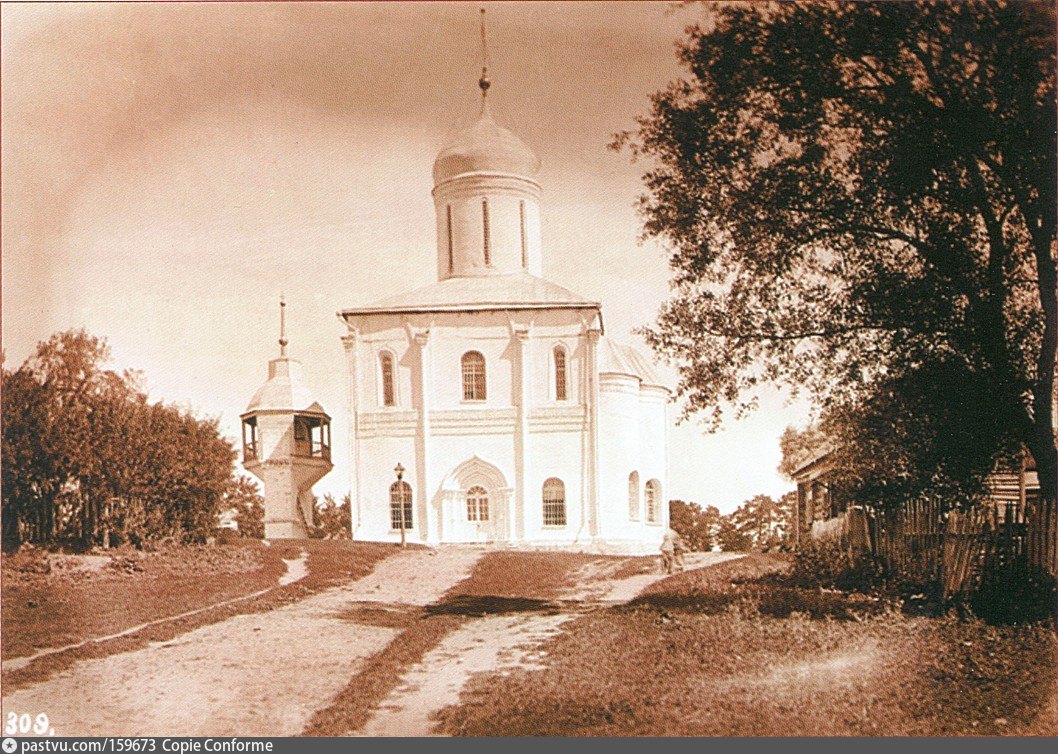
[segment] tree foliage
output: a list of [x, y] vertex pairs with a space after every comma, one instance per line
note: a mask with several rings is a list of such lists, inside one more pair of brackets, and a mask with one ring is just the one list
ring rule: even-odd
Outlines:
[[749, 550], [751, 545], [749, 538], [746, 534], [740, 531], [729, 516], [723, 516], [718, 527], [717, 542], [721, 550], [725, 552], [743, 552]]
[[810, 425], [801, 429], [789, 426], [784, 430], [780, 437], [780, 443], [781, 461], [777, 471], [788, 479], [792, 479], [794, 472], [830, 449], [831, 444], [817, 425]]
[[[687, 412], [707, 412], [715, 427], [732, 404], [739, 412], [751, 407], [754, 388], [766, 379], [809, 390], [824, 409], [896, 450], [887, 463], [908, 469], [907, 484], [929, 482], [921, 476], [978, 475], [996, 450], [1023, 443], [1035, 457], [1045, 493], [1055, 490], [1058, 461], [1053, 425], [1058, 306], [1055, 289], [1056, 165], [1055, 50], [1053, 2], [988, 2], [709, 4], [704, 21], [690, 28], [677, 53], [687, 75], [653, 97], [651, 110], [635, 131], [619, 135], [614, 146], [651, 160], [642, 205], [646, 233], [672, 245], [673, 295], [647, 336], [655, 349], [678, 365]], [[868, 459], [868, 448], [859, 446], [855, 456]], [[948, 443], [956, 426], [962, 437]]]
[[235, 510], [235, 519], [238, 529], [238, 535], [245, 538], [264, 539], [264, 502], [254, 481], [244, 475], [239, 475], [231, 480], [228, 489], [225, 493], [223, 506], [225, 510]]
[[683, 540], [690, 550], [706, 552], [713, 550], [722, 515], [717, 507], [710, 505], [704, 507], [697, 503], [680, 500], [671, 500], [669, 504], [670, 526]]
[[313, 509], [313, 528], [310, 534], [313, 538], [336, 539], [351, 539], [351, 499], [349, 494], [345, 495], [340, 505], [331, 494], [327, 493], [322, 500], [317, 500]]
[[785, 543], [787, 535], [791, 528], [791, 518], [792, 510], [786, 497], [781, 503], [766, 495], [757, 495], [745, 502], [730, 514], [729, 518], [735, 530], [741, 537], [740, 541], [743, 545], [743, 549], [762, 550], [776, 548]]
[[2, 452], [4, 545], [11, 548], [26, 540], [44, 544], [75, 541], [87, 545], [124, 541], [139, 545], [148, 540], [166, 538], [204, 540], [214, 527], [224, 493], [229, 487], [235, 453], [230, 442], [221, 436], [216, 420], [202, 420], [175, 406], [149, 402], [134, 373], [104, 369], [111, 353], [105, 341], [80, 330], [59, 333], [39, 345], [35, 353], [17, 370], [2, 369]]

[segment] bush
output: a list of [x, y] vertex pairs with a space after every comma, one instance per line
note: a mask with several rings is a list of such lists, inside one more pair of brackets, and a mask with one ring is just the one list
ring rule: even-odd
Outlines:
[[866, 553], [853, 555], [848, 548], [833, 539], [810, 543], [796, 552], [789, 578], [794, 586], [818, 589], [823, 588], [865, 593], [875, 592], [887, 586], [886, 574], [881, 562], [875, 557]]
[[986, 575], [980, 587], [968, 600], [969, 606], [977, 616], [990, 623], [1003, 624], [1034, 623], [1058, 618], [1058, 586], [1054, 577], [1046, 572], [1022, 563], [1017, 563]]

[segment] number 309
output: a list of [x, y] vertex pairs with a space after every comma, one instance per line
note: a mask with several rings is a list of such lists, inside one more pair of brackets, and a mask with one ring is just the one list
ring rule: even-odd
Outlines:
[[24, 735], [31, 732], [38, 735], [43, 735], [49, 731], [49, 719], [47, 714], [43, 713], [39, 714], [34, 718], [29, 713], [17, 714], [11, 711], [6, 718], [4, 729], [4, 734], [9, 735], [21, 734]]

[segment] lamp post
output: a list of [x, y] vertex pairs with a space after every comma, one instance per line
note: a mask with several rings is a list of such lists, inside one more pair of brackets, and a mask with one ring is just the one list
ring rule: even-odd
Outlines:
[[393, 469], [396, 475], [397, 482], [396, 486], [397, 490], [397, 497], [399, 513], [400, 535], [400, 546], [402, 549], [406, 547], [406, 529], [405, 506], [405, 497], [402, 479], [405, 468], [398, 462], [397, 466]]

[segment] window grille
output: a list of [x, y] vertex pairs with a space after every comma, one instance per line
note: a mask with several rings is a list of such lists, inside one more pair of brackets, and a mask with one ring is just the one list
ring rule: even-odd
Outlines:
[[482, 486], [474, 486], [469, 489], [466, 494], [467, 514], [467, 520], [484, 522], [489, 520], [489, 502], [488, 493]]
[[661, 494], [660, 484], [655, 478], [646, 483], [645, 489], [646, 505], [646, 515], [648, 523], [659, 523], [658, 518]]
[[390, 501], [391, 529], [400, 530], [401, 526], [401, 510], [403, 506], [403, 525], [405, 530], [413, 528], [413, 517], [412, 488], [406, 481], [393, 482], [390, 488]]
[[630, 475], [628, 481], [629, 517], [633, 521], [638, 521], [640, 517], [640, 494], [639, 490], [640, 482], [640, 478], [637, 471], [633, 471]]
[[543, 484], [543, 525], [548, 526], [566, 526], [566, 513], [564, 483], [556, 478], [549, 478]]
[[567, 363], [566, 352], [564, 348], [560, 346], [556, 346], [553, 351], [555, 376], [555, 397], [557, 401], [566, 401], [568, 396], [567, 386], [568, 382], [567, 377]]
[[387, 353], [382, 353], [379, 358], [380, 362], [382, 400], [383, 406], [395, 406], [394, 376], [394, 367], [392, 354]]
[[478, 352], [473, 351], [465, 354], [462, 358], [462, 369], [463, 399], [469, 401], [484, 401], [486, 397], [486, 381], [485, 358]]

